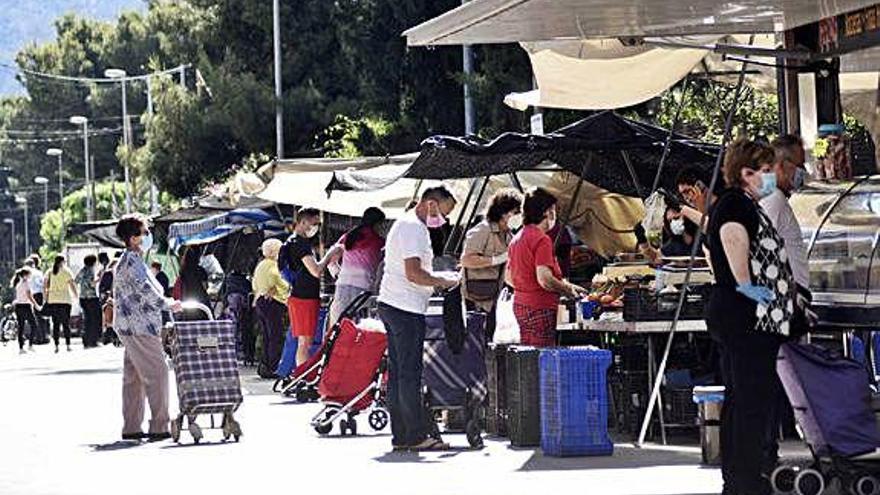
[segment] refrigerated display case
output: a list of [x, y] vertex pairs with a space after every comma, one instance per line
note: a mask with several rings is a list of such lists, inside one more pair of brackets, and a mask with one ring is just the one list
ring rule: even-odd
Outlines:
[[855, 327], [880, 325], [880, 261], [878, 257], [878, 240], [880, 236], [880, 176], [869, 176], [846, 181], [812, 183], [791, 197], [791, 205], [800, 223], [807, 248], [810, 273], [810, 289], [813, 294], [813, 305], [823, 325]]

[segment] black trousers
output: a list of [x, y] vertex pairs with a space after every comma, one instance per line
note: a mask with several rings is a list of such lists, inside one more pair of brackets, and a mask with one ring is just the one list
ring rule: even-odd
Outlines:
[[70, 320], [71, 304], [59, 304], [47, 304], [45, 308], [52, 321], [52, 332], [55, 345], [59, 345], [61, 331], [63, 331], [66, 345], [70, 346]]
[[[32, 334], [33, 343], [48, 343], [49, 331], [49, 319], [44, 316], [44, 310], [35, 311], [36, 320], [39, 328], [38, 336], [33, 336]], [[44, 297], [43, 293], [34, 293], [33, 295], [34, 299], [38, 305], [43, 306], [44, 301]]]
[[725, 400], [722, 408], [721, 422], [722, 473], [724, 481], [724, 493], [758, 495], [771, 493], [768, 479], [761, 476], [765, 465], [767, 452], [767, 432], [772, 426], [778, 394], [778, 378], [776, 372], [776, 359], [781, 339], [774, 335], [749, 331], [741, 331], [734, 335], [727, 334], [721, 343], [721, 361], [722, 377], [725, 387]]
[[15, 312], [18, 330], [18, 340], [20, 349], [24, 349], [25, 335], [25, 324], [30, 325], [30, 333], [28, 339], [29, 344], [33, 345], [35, 338], [39, 332], [37, 322], [34, 314], [34, 310], [31, 304], [15, 304], [14, 308]]
[[84, 347], [96, 347], [101, 336], [102, 318], [100, 299], [96, 298], [81, 298], [80, 303], [83, 314], [83, 333], [82, 338]]

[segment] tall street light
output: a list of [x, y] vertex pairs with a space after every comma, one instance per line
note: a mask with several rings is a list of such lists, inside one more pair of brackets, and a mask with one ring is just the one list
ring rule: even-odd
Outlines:
[[14, 270], [17, 262], [16, 251], [16, 232], [15, 223], [14, 219], [10, 218], [4, 218], [3, 223], [10, 225], [12, 234], [10, 238], [11, 253], [12, 259], [12, 264]]
[[46, 150], [46, 154], [50, 156], [57, 156], [58, 160], [58, 178], [59, 200], [59, 209], [61, 217], [62, 239], [63, 240], [65, 232], [64, 211], [62, 205], [64, 197], [63, 176], [63, 164], [62, 160], [63, 150], [56, 148], [50, 148]]
[[48, 186], [50, 181], [47, 177], [39, 176], [34, 178], [34, 182], [39, 185], [42, 185], [44, 190], [44, 207], [43, 216], [47, 215], [48, 209]]
[[25, 247], [26, 255], [30, 255], [31, 251], [30, 249], [29, 228], [29, 223], [30, 223], [28, 202], [27, 197], [16, 197], [16, 203], [23, 206], [24, 214], [24, 233]]
[[131, 213], [132, 209], [132, 195], [128, 153], [131, 146], [130, 139], [127, 109], [126, 86], [126, 71], [122, 69], [111, 68], [105, 70], [104, 74], [107, 78], [120, 80], [122, 92], [123, 141], [125, 150], [124, 165], [125, 195], [126, 201], [126, 213]]
[[276, 122], [276, 151], [277, 159], [282, 159], [284, 154], [283, 131], [282, 79], [281, 70], [281, 49], [280, 26], [280, 4], [279, 0], [273, 0], [273, 43], [274, 65], [275, 100]]
[[80, 115], [70, 117], [69, 122], [74, 125], [82, 126], [83, 134], [83, 151], [85, 175], [84, 175], [88, 191], [86, 195], [87, 207], [87, 217], [89, 221], [93, 221], [95, 216], [95, 185], [94, 181], [95, 177], [93, 166], [90, 159], [88, 133], [88, 118]]

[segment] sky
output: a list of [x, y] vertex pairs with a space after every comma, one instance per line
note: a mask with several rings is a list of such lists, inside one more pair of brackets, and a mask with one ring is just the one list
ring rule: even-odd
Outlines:
[[[146, 0], [0, 0], [0, 61], [4, 64], [14, 64], [15, 56], [19, 49], [32, 42], [45, 42], [53, 39], [55, 34], [54, 20], [63, 15], [72, 12], [88, 17], [109, 20], [115, 19], [122, 10], [146, 10]], [[23, 88], [15, 79], [15, 72], [0, 65], [0, 96], [23, 94]]]

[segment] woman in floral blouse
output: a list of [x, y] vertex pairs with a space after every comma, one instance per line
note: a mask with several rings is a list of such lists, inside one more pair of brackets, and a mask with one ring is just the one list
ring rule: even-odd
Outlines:
[[[167, 309], [176, 311], [180, 309], [179, 302], [164, 297], [162, 287], [151, 274], [144, 260], [145, 253], [153, 246], [153, 240], [146, 219], [140, 215], [126, 215], [116, 225], [116, 234], [127, 245], [115, 268], [113, 292], [114, 306], [114, 326], [125, 348], [123, 375], [123, 413], [124, 423], [122, 434], [123, 440], [139, 440], [145, 438], [151, 441], [169, 439], [168, 386], [168, 373], [160, 334], [162, 327], [162, 311]], [[148, 433], [144, 434], [142, 430], [145, 397], [149, 401], [151, 412]]]

